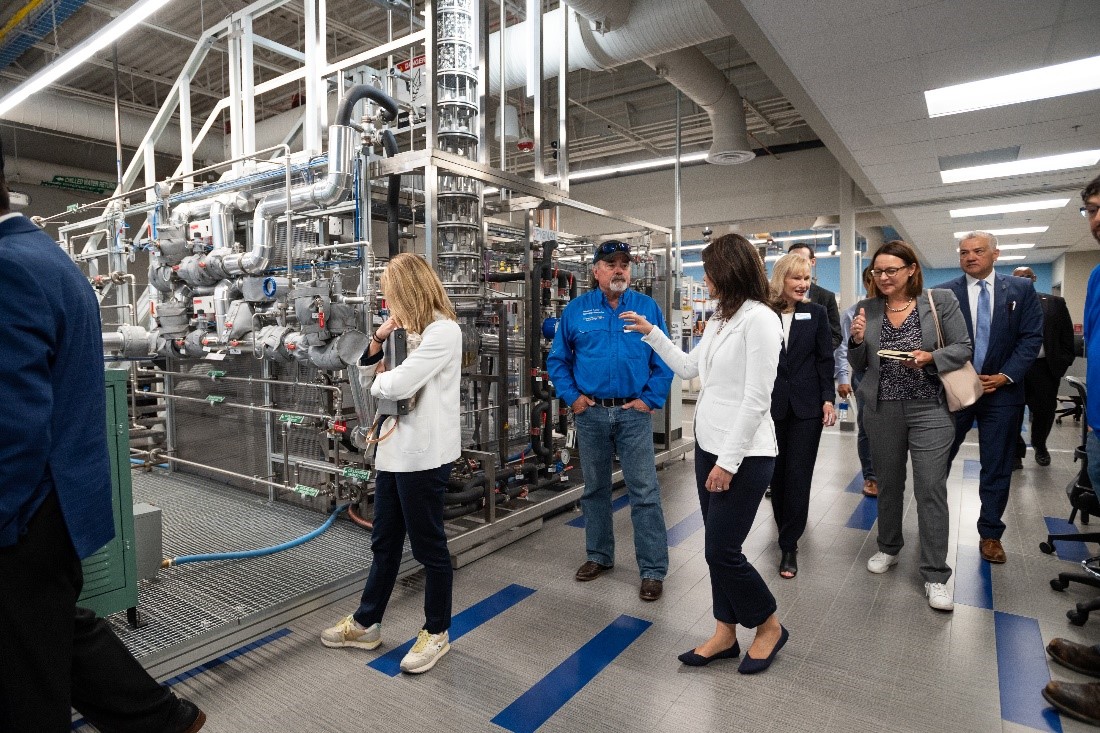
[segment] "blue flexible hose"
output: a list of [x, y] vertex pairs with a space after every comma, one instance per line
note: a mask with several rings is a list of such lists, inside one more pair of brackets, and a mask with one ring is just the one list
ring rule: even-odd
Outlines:
[[[130, 458], [130, 463], [137, 465], [146, 465], [146, 461], [142, 459], [134, 458]], [[167, 469], [169, 467], [168, 463], [162, 463], [153, 465], [158, 468], [163, 468]]]
[[269, 555], [298, 546], [315, 538], [331, 527], [340, 513], [347, 509], [348, 504], [344, 504], [337, 507], [321, 526], [307, 534], [293, 540], [271, 547], [245, 551], [206, 554], [183, 556], [165, 560], [161, 567], [168, 567], [190, 563], [251, 558]]

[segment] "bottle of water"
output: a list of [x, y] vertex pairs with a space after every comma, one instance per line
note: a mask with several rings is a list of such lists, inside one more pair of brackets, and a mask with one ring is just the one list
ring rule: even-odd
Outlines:
[[838, 419], [841, 421], [846, 421], [848, 418], [849, 403], [848, 403], [847, 399], [843, 399], [839, 402], [838, 409]]

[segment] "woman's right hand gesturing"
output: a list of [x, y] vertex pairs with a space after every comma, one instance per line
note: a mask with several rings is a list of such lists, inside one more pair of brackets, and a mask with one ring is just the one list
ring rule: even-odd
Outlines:
[[858, 314], [854, 317], [849, 330], [851, 340], [858, 345], [863, 343], [865, 335], [866, 323], [865, 308], [860, 308]]

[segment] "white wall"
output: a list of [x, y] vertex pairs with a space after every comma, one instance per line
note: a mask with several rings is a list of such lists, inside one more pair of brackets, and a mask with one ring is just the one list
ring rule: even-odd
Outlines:
[[[838, 164], [826, 148], [784, 153], [780, 158], [765, 156], [737, 166], [694, 165], [682, 170], [682, 219], [684, 227], [720, 222], [783, 217], [806, 217], [801, 227], [808, 228], [818, 213], [836, 211], [839, 207], [837, 184]], [[672, 169], [571, 185], [570, 196], [580, 201], [671, 228], [674, 223], [674, 178]], [[629, 230], [630, 226], [611, 220], [563, 209], [560, 229], [574, 234], [596, 234]], [[782, 229], [800, 228], [792, 224]]]
[[1089, 276], [1094, 267], [1100, 264], [1100, 248], [1092, 251], [1072, 252], [1064, 254], [1064, 275], [1062, 281], [1062, 296], [1066, 299], [1068, 308], [1072, 319], [1075, 324], [1082, 322], [1083, 318], [1086, 289]]

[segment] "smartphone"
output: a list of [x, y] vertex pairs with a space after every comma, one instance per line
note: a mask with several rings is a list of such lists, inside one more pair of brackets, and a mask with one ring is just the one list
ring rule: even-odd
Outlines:
[[909, 360], [913, 359], [911, 352], [887, 349], [882, 349], [877, 352], [878, 356], [882, 358], [898, 360]]

